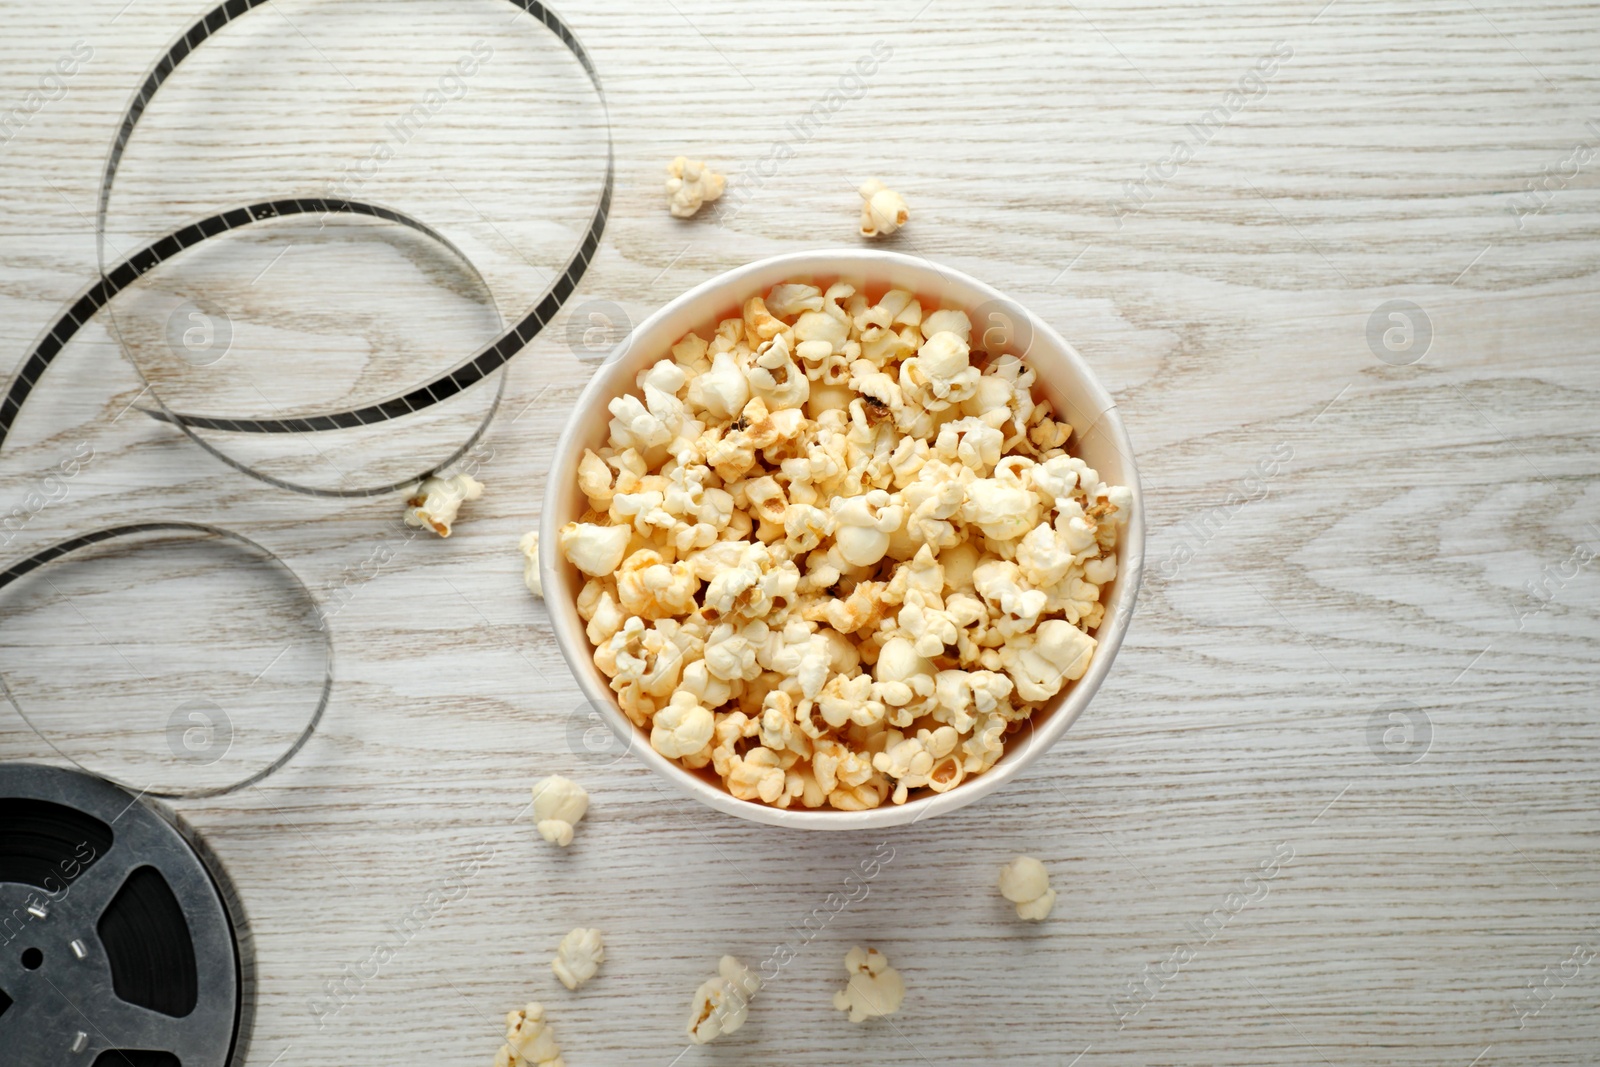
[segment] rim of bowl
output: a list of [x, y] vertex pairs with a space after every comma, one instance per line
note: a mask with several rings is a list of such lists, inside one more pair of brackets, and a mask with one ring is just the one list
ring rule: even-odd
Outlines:
[[[718, 274], [667, 302], [635, 327], [598, 368], [579, 397], [557, 443], [541, 508], [539, 569], [557, 645], [583, 692], [630, 754], [681, 792], [716, 810], [749, 821], [788, 828], [852, 831], [908, 824], [951, 812], [991, 795], [1043, 756], [1080, 716], [1107, 677], [1131, 621], [1144, 567], [1143, 499], [1133, 449], [1113, 399], [1081, 355], [1060, 333], [1021, 303], [965, 273], [902, 253], [858, 248], [841, 248], [783, 254], [757, 260]], [[1073, 412], [1074, 438], [1092, 432], [1104, 435], [1125, 461], [1117, 480], [1133, 492], [1133, 509], [1118, 547], [1118, 570], [1103, 622], [1096, 632], [1097, 649], [1088, 671], [1027, 721], [1045, 717], [1020, 744], [1013, 736], [994, 767], [948, 791], [862, 811], [774, 807], [741, 799], [654, 750], [645, 731], [626, 718], [598, 667], [576, 608], [576, 591], [566, 597], [568, 564], [557, 559], [558, 530], [570, 517], [558, 514], [569, 485], [558, 474], [575, 468], [583, 447], [581, 430], [597, 416], [609, 421], [606, 405], [615, 396], [634, 390], [634, 376], [648, 363], [663, 357], [677, 336], [634, 350], [638, 339], [647, 338], [686, 308], [699, 307], [699, 319], [711, 321], [720, 311], [793, 276], [859, 276], [874, 284], [874, 268], [889, 265], [927, 277], [919, 291], [937, 293], [964, 286], [982, 298], [976, 303], [959, 302], [970, 310], [995, 300], [1024, 315], [1034, 335], [1028, 352], [1037, 351], [1041, 337], [1073, 368], [1087, 394], [1073, 407], [1095, 411], [1090, 422], [1082, 428]], [[756, 280], [768, 274], [782, 275], [767, 281]]]

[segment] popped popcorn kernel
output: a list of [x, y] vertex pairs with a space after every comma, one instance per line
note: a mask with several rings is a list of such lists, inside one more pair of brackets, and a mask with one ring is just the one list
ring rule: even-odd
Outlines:
[[403, 519], [408, 526], [430, 529], [444, 539], [449, 537], [463, 504], [481, 498], [485, 486], [469, 475], [462, 473], [444, 479], [436, 476], [425, 479], [407, 501], [408, 507]]
[[596, 974], [605, 957], [602, 935], [600, 930], [591, 928], [576, 928], [565, 936], [558, 947], [556, 958], [552, 962], [552, 970], [556, 978], [570, 990], [576, 990]]
[[1072, 428], [1034, 395], [1035, 371], [1013, 354], [976, 349], [972, 320], [964, 308], [926, 305], [909, 291], [794, 279], [749, 296], [712, 329], [688, 334], [635, 376], [635, 390], [611, 400], [607, 441], [583, 454], [576, 479], [590, 506], [560, 531], [557, 552], [586, 576], [576, 602], [594, 655], [622, 710], [661, 755], [717, 777], [734, 798], [770, 806], [864, 810], [950, 791], [994, 767], [1018, 727], [1085, 673], [1094, 660], [1106, 586], [1117, 578], [1116, 548], [1134, 503], [1129, 489], [1108, 484], [1069, 449]]
[[692, 218], [704, 204], [713, 202], [720, 198], [725, 188], [725, 177], [714, 172], [702, 161], [692, 161], [679, 155], [669, 165], [665, 190], [669, 199], [669, 211], [676, 218]]
[[833, 1003], [836, 1010], [848, 1012], [849, 1022], [858, 1023], [892, 1014], [901, 1007], [906, 992], [899, 972], [889, 965], [887, 958], [876, 949], [864, 949], [858, 946], [847, 952], [844, 964], [849, 979], [846, 988], [835, 993]]
[[999, 877], [999, 888], [1002, 895], [1014, 904], [1019, 918], [1032, 921], [1041, 921], [1049, 915], [1056, 899], [1056, 891], [1050, 887], [1048, 873], [1042, 863], [1033, 857], [1017, 856], [1012, 862], [1001, 867]]
[[651, 738], [651, 746], [668, 758], [682, 758], [692, 756], [707, 748], [712, 739], [715, 723], [713, 713], [704, 707], [693, 692], [685, 689], [674, 693], [669, 704], [655, 714]]
[[879, 180], [871, 179], [860, 186], [858, 191], [863, 200], [859, 230], [863, 237], [872, 238], [891, 235], [909, 220], [909, 210], [901, 195], [889, 189]]
[[547, 842], [566, 848], [573, 839], [575, 826], [586, 814], [588, 806], [588, 794], [579, 784], [560, 776], [549, 776], [533, 786], [532, 797], [537, 830]]
[[619, 568], [632, 535], [627, 527], [608, 526], [591, 523], [568, 523], [559, 533], [558, 540], [561, 553], [575, 566], [586, 574], [598, 577], [609, 576]]
[[749, 1002], [759, 988], [760, 982], [756, 975], [733, 956], [724, 955], [719, 962], [718, 974], [700, 985], [693, 995], [687, 1033], [693, 1044], [706, 1044], [721, 1036], [734, 1033], [742, 1027], [747, 1018]]
[[523, 1009], [507, 1013], [505, 1040], [495, 1059], [495, 1067], [565, 1067], [552, 1030], [545, 1019], [543, 1006], [533, 1001]]
[[524, 557], [524, 581], [531, 594], [542, 599], [543, 595], [539, 566], [539, 535], [535, 530], [524, 535], [518, 545]]

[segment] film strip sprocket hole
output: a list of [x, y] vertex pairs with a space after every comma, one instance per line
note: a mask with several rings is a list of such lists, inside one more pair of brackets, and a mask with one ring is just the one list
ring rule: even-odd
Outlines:
[[[222, 165], [215, 189], [230, 199], [213, 201], [212, 188], [179, 158], [167, 181], [156, 163], [176, 121], [162, 117], [167, 94], [180, 120], [198, 90], [182, 80], [183, 71], [217, 48], [229, 63], [242, 47], [233, 26], [265, 0], [231, 0], [212, 9], [177, 38], [146, 75], [120, 120], [101, 183], [95, 220], [102, 275], [40, 336], [0, 407], [0, 443], [14, 422], [23, 401], [62, 349], [88, 319], [99, 312], [148, 386], [140, 404], [238, 468], [278, 485], [322, 495], [355, 496], [388, 493], [458, 459], [493, 416], [500, 372], [561, 311], [589, 267], [606, 223], [614, 183], [611, 141], [601, 86], [590, 57], [564, 22], [536, 0], [462, 5], [511, 13], [504, 26], [488, 20], [483, 39], [462, 52], [462, 65], [536, 81], [559, 53], [574, 73], [553, 74], [534, 97], [545, 133], [566, 124], [584, 127], [561, 157], [511, 170], [505, 181], [525, 184], [527, 211], [552, 198], [552, 188], [590, 188], [593, 198], [583, 216], [544, 220], [571, 242], [563, 254], [542, 243], [531, 261], [502, 212], [498, 222], [482, 210], [464, 175], [447, 173], [461, 150], [429, 163], [441, 173], [411, 183], [434, 191], [412, 208], [385, 207], [374, 194], [399, 193], [382, 180], [425, 151], [427, 140], [478, 136], [510, 142], [529, 136], [528, 128], [457, 129], [464, 104], [447, 99], [464, 82], [453, 68], [439, 76], [442, 96], [420, 74], [418, 103], [371, 120], [372, 135], [344, 130], [322, 172], [260, 163], [262, 183], [292, 192], [240, 203], [252, 190]], [[543, 295], [492, 330], [452, 329], [377, 278], [366, 291], [369, 317], [381, 324], [366, 332], [374, 352], [374, 371], [342, 380], [340, 374], [296, 375], [270, 366], [254, 368], [261, 387], [244, 374], [206, 371], [231, 344], [228, 361], [237, 372], [250, 331], [228, 320], [224, 302], [207, 297], [202, 279], [173, 289], [180, 298], [158, 324], [136, 309], [131, 294], [155, 288], [188, 259], [243, 242], [258, 243], [265, 278], [248, 295], [279, 284], [285, 299], [264, 301], [267, 319], [321, 296], [313, 277], [298, 291], [291, 278], [326, 256], [335, 235], [356, 234], [370, 245], [392, 244], [396, 231], [438, 246], [437, 259], [457, 265], [459, 277], [478, 285], [473, 256], [443, 237], [442, 225], [473, 236], [475, 252], [509, 261], [513, 253], [527, 261]], [[414, 346], [427, 353], [428, 378], [406, 389], [393, 388], [408, 372], [384, 351], [386, 340], [406, 341], [408, 311], [414, 330], [433, 329], [434, 335]], [[405, 138], [398, 157], [380, 168], [341, 166], [341, 153], [366, 136]], [[322, 458], [343, 446], [346, 455], [386, 449], [397, 457], [374, 478], [343, 470]], [[187, 202], [206, 214], [167, 230], [149, 233], [151, 202], [170, 212]], [[171, 388], [186, 373], [189, 383], [230, 381], [208, 410], [194, 391]], [[217, 136], [249, 144], [269, 131], [232, 129], [224, 104], [218, 104]], [[351, 78], [330, 55], [323, 74], [366, 86], [359, 62], [338, 53]], [[296, 40], [312, 23], [299, 11], [280, 33]], [[264, 343], [260, 351], [299, 354], [292, 336]], [[529, 57], [511, 45], [539, 40], [532, 71], [514, 66]], [[577, 83], [593, 102], [570, 115], [562, 109], [578, 97]], [[271, 14], [242, 23], [252, 30], [279, 26]], [[506, 31], [496, 69], [488, 39]], [[390, 21], [370, 18], [349, 22], [377, 31]], [[385, 224], [351, 228], [346, 219]], [[294, 237], [283, 235], [287, 222], [300, 228]], [[360, 261], [346, 273], [370, 273]], [[409, 470], [394, 464], [415, 458]], [[418, 258], [402, 249], [396, 259]], [[337, 254], [325, 266], [337, 270]]]

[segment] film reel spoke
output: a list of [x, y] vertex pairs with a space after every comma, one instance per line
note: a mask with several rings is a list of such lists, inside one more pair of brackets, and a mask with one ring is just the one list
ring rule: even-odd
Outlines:
[[49, 901], [42, 909], [47, 914], [33, 917], [44, 923], [59, 920], [70, 924], [95, 923], [106, 909], [138, 864], [138, 859], [125, 849], [112, 848], [85, 865], [82, 874], [56, 894], [46, 890]]
[[[208, 1053], [214, 1053], [219, 1020], [211, 1013], [191, 1011], [188, 1015], [178, 1017], [134, 1004], [113, 995], [89, 1005], [75, 1004], [74, 1008], [92, 1028], [91, 1044], [102, 1050], [164, 1051], [173, 1054], [184, 1064], [194, 1062], [205, 1063]], [[100, 989], [114, 989], [105, 974], [104, 961], [92, 979]], [[84, 961], [90, 970], [97, 970]]]
[[56, 986], [38, 1003], [21, 1006], [16, 1025], [44, 1029], [55, 1023], [67, 1021], [66, 1047], [57, 1046], [52, 1060], [64, 1062], [80, 1043], [84, 1053], [117, 1050], [172, 1053], [182, 1062], [200, 1053], [196, 1040], [186, 1038], [184, 1020], [175, 1020], [114, 1000], [79, 1002]]

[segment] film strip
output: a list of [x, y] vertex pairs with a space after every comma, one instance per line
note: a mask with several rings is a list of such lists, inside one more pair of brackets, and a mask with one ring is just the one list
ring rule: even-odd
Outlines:
[[[95, 221], [101, 279], [86, 289], [36, 341], [0, 403], [0, 448], [41, 376], [82, 326], [146, 273], [186, 251], [223, 234], [270, 219], [306, 214], [367, 216], [399, 224], [434, 241], [471, 269], [469, 258], [433, 228], [396, 210], [348, 199], [290, 198], [264, 201], [213, 214], [163, 236], [117, 262], [111, 262], [106, 222], [114, 184], [130, 139], [161, 88], [189, 55], [222, 29], [269, 0], [226, 0], [193, 23], [152, 66], [121, 118], [101, 182]], [[502, 369], [554, 319], [578, 286], [595, 255], [608, 218], [614, 184], [614, 151], [607, 123], [604, 179], [598, 201], [574, 252], [541, 298], [494, 340], [449, 371], [377, 403], [349, 409], [265, 419], [225, 417], [170, 411], [130, 350], [130, 345], [111, 314], [112, 331], [159, 407], [146, 413], [176, 426], [204, 448], [238, 470], [276, 486], [320, 496], [360, 497], [386, 494], [424, 478], [463, 455], [487, 428], [497, 405], [491, 405], [477, 431], [448, 459], [405, 479], [373, 487], [334, 490], [307, 486], [268, 474], [230, 456], [198, 435], [203, 430], [250, 434], [313, 433], [370, 426], [427, 410], [478, 385]], [[605, 95], [592, 60], [572, 30], [539, 0], [507, 0], [548, 29], [580, 64], [604, 111]]]
[[[264, 780], [292, 760], [316, 732], [332, 695], [334, 654], [331, 632], [325, 624], [318, 629], [323, 655], [322, 681], [318, 698], [301, 725], [270, 759], [259, 758], [246, 765], [240, 777], [219, 784], [184, 787], [141, 781], [124, 781], [100, 768], [91, 766], [55, 741], [49, 728], [32, 716], [1, 674], [0, 695], [10, 702], [20, 717], [57, 755], [88, 773], [104, 778], [139, 795], [170, 799], [199, 799], [234, 793]], [[0, 594], [20, 579], [74, 553], [104, 543], [155, 534], [202, 537], [227, 542], [244, 549], [258, 565], [270, 567], [287, 580], [308, 616], [316, 614], [316, 601], [310, 589], [281, 558], [257, 542], [232, 531], [206, 524], [173, 521], [129, 524], [101, 529], [56, 543], [0, 571]]]
[[[104, 546], [119, 554], [149, 541], [191, 538], [233, 546], [287, 583], [295, 609], [316, 615], [322, 678], [303, 720], [272, 734], [273, 743], [211, 781], [163, 785], [122, 779], [53, 736], [51, 726], [31, 714], [3, 675], [0, 694], [69, 769], [18, 763], [0, 764], [0, 1046], [21, 1063], [72, 1062], [92, 1067], [231, 1067], [244, 1061], [253, 1015], [254, 972], [247, 924], [236, 891], [202, 842], [156, 799], [196, 799], [234, 793], [264, 780], [296, 757], [316, 732], [331, 698], [334, 678], [332, 634], [312, 592], [283, 559], [252, 538], [206, 523], [174, 520], [119, 524], [60, 540], [0, 569], [0, 596], [15, 596], [26, 580]], [[554, 320], [590, 267], [607, 222], [615, 180], [610, 124], [604, 122], [605, 170], [597, 201], [573, 250], [535, 303], [509, 321], [496, 307], [497, 336], [444, 372], [371, 403], [254, 419], [175, 409], [164, 400], [117, 321], [115, 301], [158, 267], [214, 239], [276, 220], [314, 215], [376, 220], [401, 227], [443, 250], [494, 300], [487, 281], [460, 247], [416, 215], [364, 199], [340, 196], [276, 196], [207, 214], [122, 254], [107, 235], [113, 189], [130, 141], [154, 99], [188, 56], [221, 30], [269, 0], [225, 0], [191, 24], [153, 64], [122, 114], [100, 185], [95, 221], [99, 277], [74, 297], [34, 342], [0, 398], [0, 450], [52, 364], [87, 324], [102, 316], [154, 402], [143, 413], [174, 427], [230, 467], [276, 487], [321, 497], [370, 497], [399, 490], [456, 461], [477, 443], [497, 412], [507, 364]], [[355, 488], [310, 486], [254, 467], [202, 435], [208, 432], [261, 435], [313, 434], [385, 424], [437, 407], [497, 377], [496, 390], [475, 430], [446, 458], [402, 480]], [[539, 0], [508, 0], [547, 29], [580, 65], [605, 115], [605, 97], [592, 59], [568, 26]]]
[[[44, 373], [77, 331], [148, 270], [209, 238], [268, 220], [310, 214], [342, 214], [374, 218], [399, 224], [443, 246], [474, 278], [483, 281], [466, 254], [439, 232], [400, 211], [358, 201], [311, 198], [287, 198], [248, 205], [208, 217], [155, 241], [104, 272], [101, 279], [84, 290], [38, 339], [0, 404], [0, 449], [23, 406]], [[145, 413], [176, 426], [206, 451], [233, 468], [278, 487], [317, 496], [349, 497], [382, 495], [414, 484], [431, 471], [387, 485], [360, 490], [331, 490], [306, 486], [273, 476], [234, 459], [195, 432], [204, 428], [266, 433], [310, 432], [359, 426], [397, 418], [440, 402], [493, 373], [482, 354], [450, 377], [449, 388], [426, 385], [392, 401], [358, 410], [298, 419], [257, 421], [182, 416], [169, 412], [164, 406]], [[463, 455], [482, 437], [498, 405], [499, 395], [474, 433], [440, 466], [448, 466]], [[145, 377], [147, 389], [160, 405], [159, 396]], [[511, 358], [513, 348], [495, 368]], [[144, 377], [136, 359], [129, 360]], [[412, 399], [421, 393], [427, 401]]]
[[[215, 238], [274, 220], [315, 215], [373, 219], [403, 227], [443, 249], [487, 292], [490, 288], [465, 252], [441, 232], [413, 215], [375, 203], [344, 197], [279, 197], [216, 212], [152, 240], [115, 262], [108, 262], [107, 220], [113, 188], [131, 138], [158, 93], [185, 59], [207, 40], [268, 0], [226, 0], [192, 23], [151, 67], [120, 119], [100, 187], [95, 224], [102, 275], [78, 294], [37, 338], [0, 400], [0, 450], [50, 366], [84, 326], [104, 312], [126, 357], [139, 374], [156, 405], [144, 412], [181, 430], [199, 446], [236, 470], [278, 487], [317, 496], [366, 497], [397, 491], [457, 460], [477, 443], [493, 418], [504, 384], [504, 375], [482, 421], [445, 461], [399, 481], [357, 489], [323, 489], [274, 476], [234, 457], [200, 434], [206, 429], [247, 434], [307, 434], [379, 424], [421, 412], [488, 381], [552, 321], [576, 289], [593, 258], [607, 220], [614, 183], [614, 162], [608, 121], [605, 125], [605, 172], [597, 203], [574, 252], [537, 302], [508, 326], [501, 316], [499, 336], [449, 371], [379, 402], [343, 410], [306, 413], [271, 419], [241, 419], [174, 411], [168, 407], [132, 353], [110, 309], [115, 299], [155, 268]], [[323, 615], [317, 620], [325, 664], [320, 694], [304, 722], [272, 760], [258, 760], [233, 781], [189, 788], [155, 786], [98, 770], [54, 741], [46, 724], [31, 717], [10, 685], [0, 676], [0, 693], [56, 754], [87, 771], [144, 795], [172, 798], [211, 797], [246, 788], [275, 772], [298, 753], [314, 733], [330, 698], [333, 680], [332, 640]], [[90, 547], [145, 535], [207, 538], [230, 543], [288, 579], [293, 596], [316, 611], [315, 597], [283, 560], [261, 544], [228, 530], [197, 522], [165, 521], [111, 526], [60, 541], [0, 570], [0, 594], [23, 577]], [[508, 0], [511, 6], [533, 17], [576, 59], [605, 112], [604, 94], [592, 59], [568, 26], [539, 0]]]

